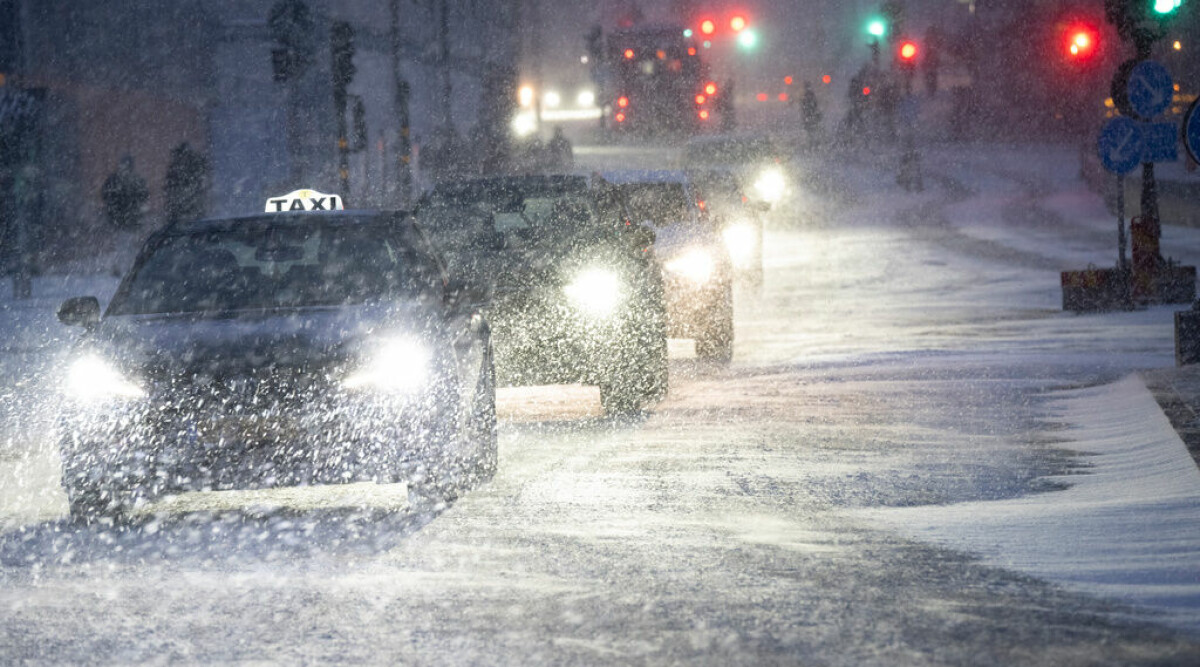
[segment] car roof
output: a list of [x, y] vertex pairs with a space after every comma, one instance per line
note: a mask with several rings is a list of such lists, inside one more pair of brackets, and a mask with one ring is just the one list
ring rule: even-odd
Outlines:
[[408, 215], [405, 211], [375, 210], [333, 210], [335, 211], [311, 212], [258, 213], [244, 216], [199, 219], [179, 222], [167, 225], [161, 231], [168, 234], [186, 234], [209, 231], [227, 231], [249, 223], [288, 226], [301, 226], [313, 224], [364, 224], [382, 222], [394, 222], [405, 219]]
[[592, 185], [593, 177], [581, 174], [536, 174], [478, 178], [452, 181], [436, 185], [431, 192], [434, 196], [451, 198], [460, 193], [484, 191], [507, 192], [549, 191], [554, 192], [586, 192]]
[[616, 185], [641, 184], [651, 183], [680, 184], [686, 184], [689, 180], [687, 173], [680, 170], [622, 170], [601, 172], [601, 176], [607, 181]]

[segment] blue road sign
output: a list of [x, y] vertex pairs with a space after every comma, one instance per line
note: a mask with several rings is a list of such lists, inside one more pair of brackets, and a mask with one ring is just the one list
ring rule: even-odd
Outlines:
[[1119, 116], [1110, 120], [1102, 129], [1099, 135], [1097, 145], [1100, 161], [1104, 168], [1112, 173], [1123, 174], [1131, 172], [1142, 160], [1142, 131], [1138, 123], [1127, 117]]
[[1174, 161], [1178, 159], [1178, 143], [1179, 133], [1175, 124], [1170, 122], [1142, 123], [1142, 162], [1153, 162]]
[[1154, 61], [1146, 60], [1137, 64], [1130, 73], [1126, 89], [1130, 105], [1135, 113], [1142, 118], [1149, 119], [1163, 112], [1170, 104], [1174, 94], [1172, 77], [1164, 66]]
[[1182, 131], [1185, 148], [1193, 161], [1200, 163], [1200, 97], [1192, 103], [1184, 117], [1183, 132]]

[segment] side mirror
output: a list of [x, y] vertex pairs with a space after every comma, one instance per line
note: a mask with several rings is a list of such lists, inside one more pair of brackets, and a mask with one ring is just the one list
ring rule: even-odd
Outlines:
[[91, 296], [77, 297], [68, 299], [62, 303], [57, 312], [57, 317], [61, 323], [71, 326], [93, 327], [100, 322], [100, 307], [98, 298]]

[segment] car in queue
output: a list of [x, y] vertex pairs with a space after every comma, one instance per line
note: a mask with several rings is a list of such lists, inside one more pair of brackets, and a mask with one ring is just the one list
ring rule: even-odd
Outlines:
[[745, 193], [734, 172], [722, 169], [707, 169], [689, 172], [689, 177], [697, 186], [706, 204], [707, 211], [719, 228], [729, 254], [736, 276], [754, 287], [761, 286], [763, 278], [763, 237], [765, 212], [769, 209], [763, 203], [751, 201]]
[[734, 173], [749, 201], [759, 205], [766, 210], [775, 210], [792, 204], [796, 193], [795, 174], [784, 149], [769, 136], [753, 134], [733, 134], [696, 137], [688, 141], [684, 149], [683, 163], [687, 170], [726, 170]]
[[439, 184], [423, 200], [414, 213], [447, 255], [447, 264], [466, 268], [464, 280], [492, 293], [486, 314], [492, 328], [498, 383], [504, 387], [578, 383], [599, 387], [602, 410], [609, 416], [636, 412], [662, 398], [668, 389], [666, 319], [660, 270], [653, 249], [653, 234], [627, 217], [610, 185], [590, 176], [562, 174], [484, 178]]
[[446, 498], [492, 477], [497, 465], [494, 376], [488, 326], [470, 289], [451, 283], [425, 235], [405, 213], [344, 210], [340, 198], [307, 190], [268, 200], [263, 214], [171, 224], [149, 236], [103, 313], [95, 296], [64, 301], [57, 314], [63, 323], [85, 328], [62, 373], [61, 478], [75, 519], [120, 518], [153, 500], [183, 492], [371, 482], [407, 484], [410, 501]]
[[733, 312], [733, 270], [729, 252], [719, 227], [703, 207], [704, 199], [683, 171], [632, 171], [605, 173], [605, 178], [614, 183], [634, 219], [654, 229], [656, 250], [661, 257], [668, 317], [668, 335], [673, 338], [689, 338], [695, 341], [696, 354], [701, 359], [724, 362], [732, 358], [734, 335]]

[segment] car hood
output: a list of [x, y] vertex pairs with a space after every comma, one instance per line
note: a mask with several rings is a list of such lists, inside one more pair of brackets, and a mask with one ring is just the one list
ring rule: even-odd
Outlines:
[[433, 308], [390, 304], [307, 308], [220, 314], [121, 315], [106, 317], [83, 343], [84, 347], [102, 352], [124, 369], [151, 375], [201, 374], [216, 376], [235, 375], [267, 369], [287, 368], [313, 370], [340, 365], [361, 357], [370, 338], [391, 333], [415, 335], [426, 339], [441, 335], [443, 328]]
[[685, 249], [696, 246], [719, 246], [721, 241], [716, 229], [710, 224], [703, 222], [676, 222], [662, 225], [652, 225], [655, 232], [655, 247], [661, 256], [668, 257]]

